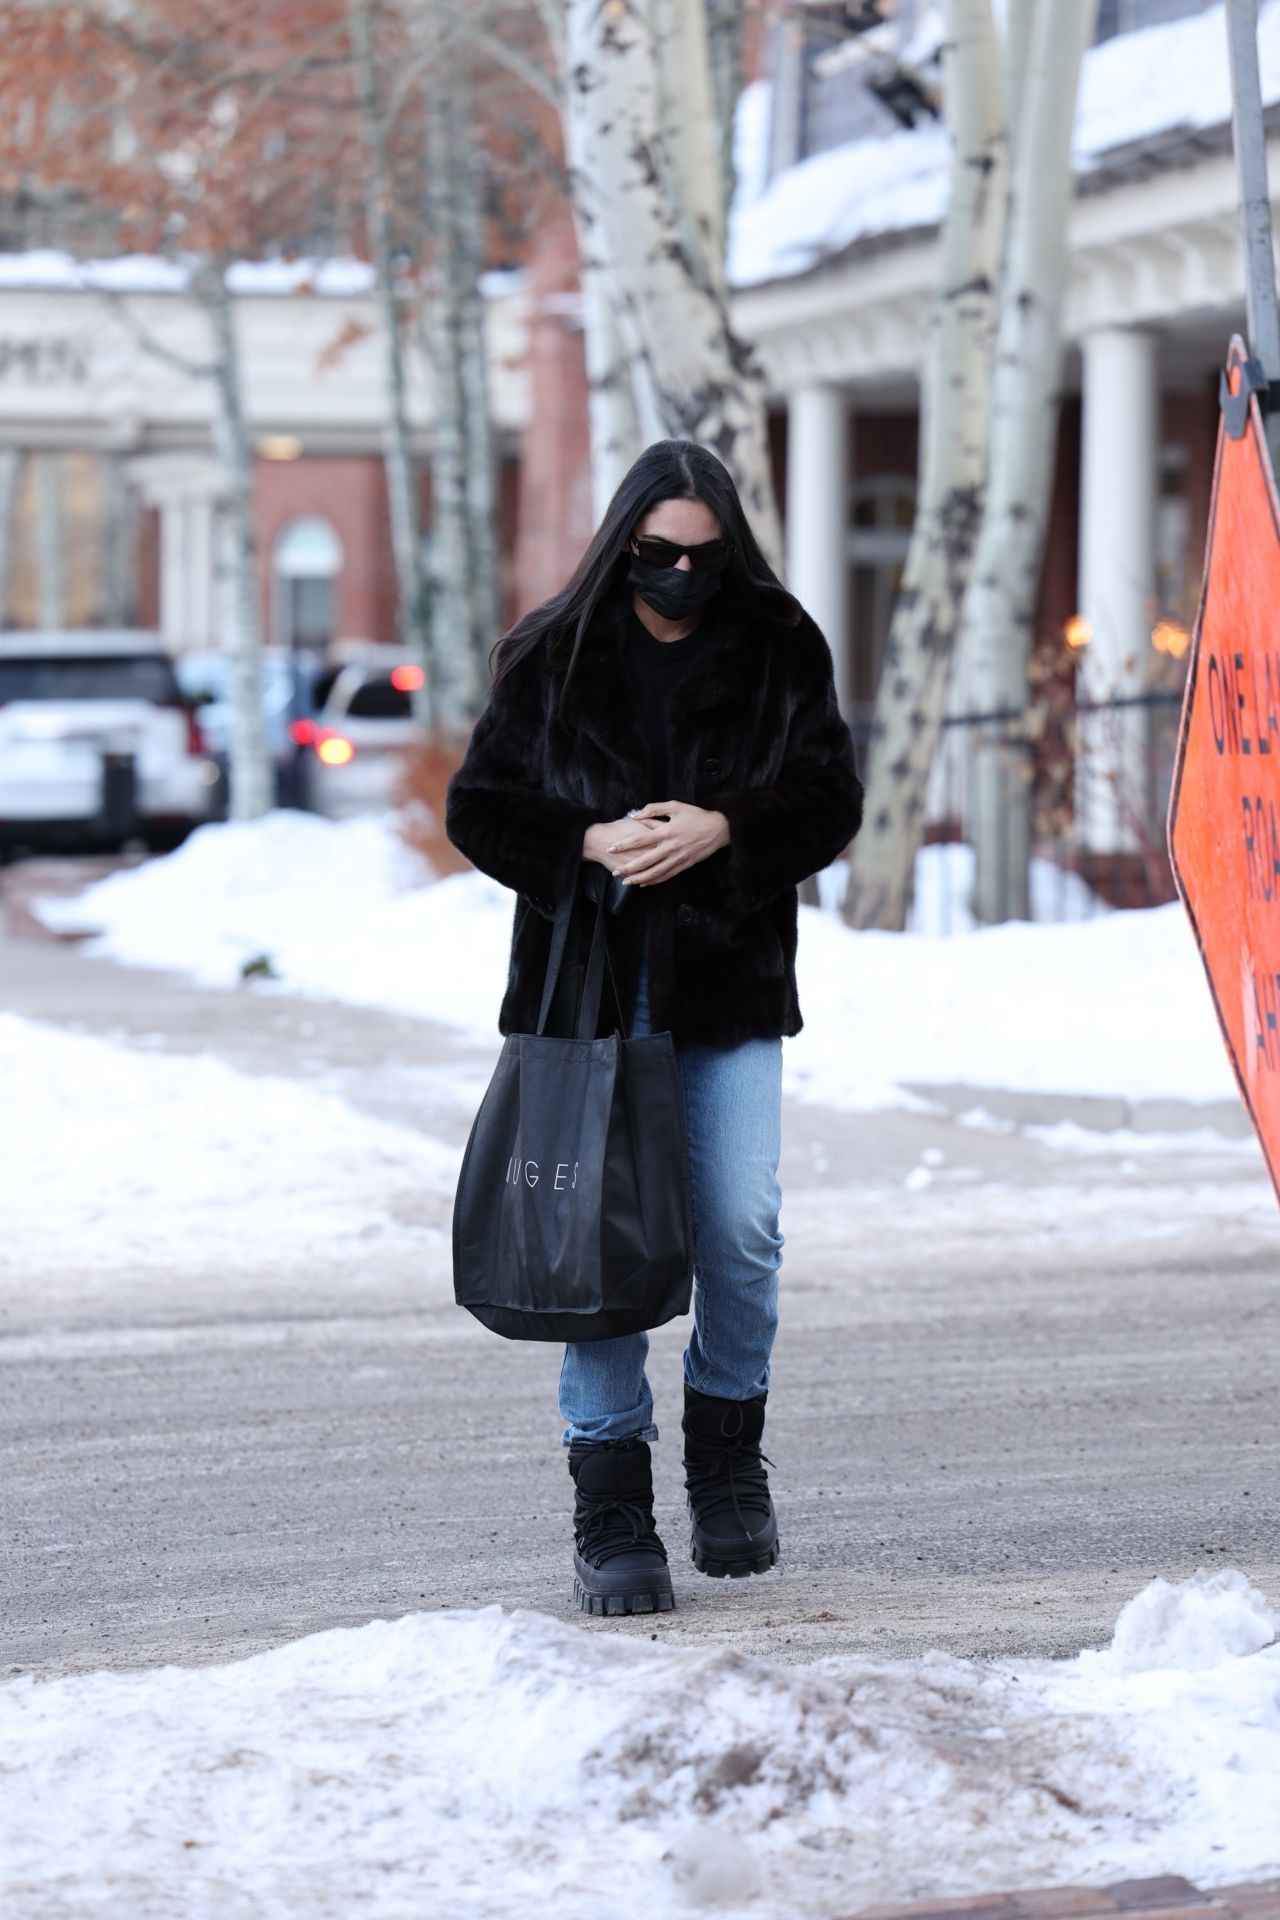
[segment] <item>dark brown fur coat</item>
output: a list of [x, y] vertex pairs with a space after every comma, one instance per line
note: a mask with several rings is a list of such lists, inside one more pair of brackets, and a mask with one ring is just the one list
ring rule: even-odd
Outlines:
[[[566, 693], [564, 723], [554, 713], [565, 680], [542, 645], [492, 690], [448, 793], [446, 824], [449, 839], [479, 868], [517, 892], [508, 983], [498, 1022], [502, 1034], [536, 1029], [555, 904], [577, 878], [585, 828], [654, 801], [674, 797], [725, 813], [731, 844], [663, 883], [637, 890], [610, 924], [610, 950], [624, 1010], [631, 1010], [647, 927], [652, 1029], [671, 1031], [678, 1047], [731, 1047], [752, 1038], [796, 1034], [802, 1023], [795, 978], [798, 882], [835, 860], [859, 828], [863, 798], [851, 737], [837, 706], [830, 653], [822, 634], [806, 615], [793, 627], [762, 616], [735, 618], [724, 608], [705, 654], [674, 693], [670, 716], [672, 793], [651, 793], [645, 750], [624, 670], [625, 602], [613, 601], [587, 635]], [[606, 992], [599, 1031], [612, 1031], [612, 1004]]]

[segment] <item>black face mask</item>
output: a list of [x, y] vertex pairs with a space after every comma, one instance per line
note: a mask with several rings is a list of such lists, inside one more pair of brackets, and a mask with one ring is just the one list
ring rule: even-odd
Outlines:
[[687, 618], [702, 608], [720, 588], [723, 571], [660, 568], [633, 558], [626, 580], [651, 609], [665, 619], [677, 621]]

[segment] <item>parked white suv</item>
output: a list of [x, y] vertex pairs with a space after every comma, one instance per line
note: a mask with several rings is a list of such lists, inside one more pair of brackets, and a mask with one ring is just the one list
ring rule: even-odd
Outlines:
[[423, 731], [413, 716], [412, 694], [422, 681], [421, 668], [407, 663], [385, 668], [359, 663], [345, 666], [336, 674], [304, 736], [310, 751], [305, 783], [308, 804], [318, 813], [336, 819], [392, 807], [405, 755]]
[[156, 634], [142, 631], [0, 632], [0, 856], [16, 847], [116, 847], [137, 836], [156, 848], [176, 845], [188, 831], [216, 816], [220, 771], [208, 754], [196, 716], [179, 688], [173, 661]]

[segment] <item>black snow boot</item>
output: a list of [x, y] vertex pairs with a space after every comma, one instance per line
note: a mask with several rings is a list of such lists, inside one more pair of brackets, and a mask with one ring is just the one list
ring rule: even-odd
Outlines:
[[768, 1570], [779, 1559], [778, 1528], [761, 1447], [767, 1394], [742, 1402], [702, 1395], [686, 1385], [683, 1426], [686, 1485], [691, 1525], [691, 1556], [696, 1569], [714, 1577], [743, 1577]]
[[575, 1601], [583, 1612], [606, 1615], [672, 1611], [674, 1603], [666, 1552], [654, 1526], [651, 1452], [647, 1443], [640, 1440], [597, 1443], [573, 1442], [569, 1452], [569, 1467], [575, 1483]]

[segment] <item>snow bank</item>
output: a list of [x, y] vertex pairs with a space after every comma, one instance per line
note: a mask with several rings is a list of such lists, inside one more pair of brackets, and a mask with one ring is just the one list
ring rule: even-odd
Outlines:
[[804, 909], [798, 968], [805, 1029], [786, 1049], [793, 1092], [834, 1105], [847, 1105], [862, 1075], [918, 1084], [957, 1084], [1136, 1100], [1166, 1098], [1205, 1102], [1234, 1098], [1235, 1087], [1194, 943], [1180, 906], [1061, 925], [1012, 923], [955, 939], [851, 932], [834, 915]]
[[[583, 1632], [528, 1613], [420, 1614], [324, 1634], [224, 1667], [12, 1681], [0, 1688], [0, 1902], [6, 1911], [160, 1916], [411, 1920], [431, 1911], [493, 1920], [534, 1910], [648, 1920], [657, 1912], [816, 1920], [878, 1901], [1174, 1873], [1214, 1884], [1280, 1868], [1280, 1649], [1182, 1663], [1177, 1621], [1225, 1604], [1203, 1575], [1168, 1592], [1165, 1665], [1135, 1674], [1089, 1662], [979, 1665], [933, 1654], [914, 1664], [838, 1661], [784, 1669], [735, 1651]], [[1248, 1588], [1234, 1575], [1233, 1608]]]
[[[1235, 1090], [1197, 954], [1182, 911], [1177, 906], [1058, 925], [1012, 924], [959, 937], [852, 933], [834, 913], [802, 908], [798, 971], [806, 1029], [785, 1047], [787, 1086], [791, 1094], [858, 1111], [911, 1102], [902, 1084], [959, 1084], [1047, 1093], [1209, 1101], [1233, 1098]], [[424, 868], [399, 842], [389, 817], [335, 824], [301, 813], [278, 812], [259, 822], [206, 826], [173, 855], [112, 875], [76, 898], [42, 900], [36, 909], [51, 926], [102, 927], [93, 949], [132, 964], [175, 968], [212, 987], [235, 983], [245, 962], [266, 953], [279, 977], [274, 989], [379, 1007], [452, 1025], [492, 1041], [506, 976], [513, 896], [483, 875], [467, 873], [422, 886]]]
[[[912, 905], [906, 925], [909, 932], [948, 936], [973, 932], [979, 927], [970, 905], [974, 889], [976, 860], [973, 847], [961, 841], [922, 846], [915, 860]], [[1076, 921], [1095, 918], [1112, 911], [1109, 905], [1089, 888], [1081, 876], [1042, 857], [1033, 857], [1029, 864], [1030, 919], [1037, 923]], [[828, 871], [837, 876], [843, 875], [843, 863]], [[841, 902], [833, 897], [831, 904], [838, 907]]]
[[241, 1073], [208, 1056], [155, 1055], [0, 1013], [0, 1150], [5, 1196], [0, 1268], [28, 1281], [33, 1273], [157, 1264], [170, 1270], [197, 1264], [228, 1273], [340, 1258], [345, 1246], [372, 1253], [383, 1234], [407, 1234], [425, 1196], [448, 1197], [456, 1177], [457, 1154], [441, 1143], [359, 1114], [339, 1099], [291, 1081]]
[[42, 900], [35, 908], [50, 927], [104, 929], [93, 949], [124, 963], [182, 971], [205, 987], [236, 985], [245, 964], [265, 955], [286, 990], [438, 1019], [491, 1037], [505, 981], [511, 895], [482, 877], [464, 874], [426, 887], [429, 870], [402, 842], [390, 817], [366, 816], [337, 824], [305, 812], [281, 810], [253, 822], [216, 824], [199, 829], [174, 854], [110, 876], [77, 897]]
[[[761, 157], [769, 133], [759, 101], [751, 100], [740, 128], [739, 151], [746, 163], [730, 221], [729, 278], [742, 288], [802, 272], [860, 240], [936, 226], [944, 215], [949, 192], [949, 145], [939, 125], [853, 142], [810, 157], [764, 183]], [[1138, 143], [1227, 123], [1231, 113], [1224, 9], [1219, 4], [1190, 17], [1118, 36], [1088, 51], [1083, 62], [1073, 142], [1076, 172], [1089, 173]], [[1263, 0], [1259, 22], [1259, 52], [1264, 104], [1280, 102], [1280, 4]]]
[[1118, 1619], [1111, 1646], [1104, 1652], [1082, 1656], [1083, 1670], [1124, 1675], [1173, 1669], [1190, 1674], [1215, 1668], [1226, 1660], [1249, 1656], [1272, 1645], [1280, 1632], [1280, 1615], [1237, 1569], [1223, 1569], [1177, 1585], [1158, 1578], [1126, 1605]]

